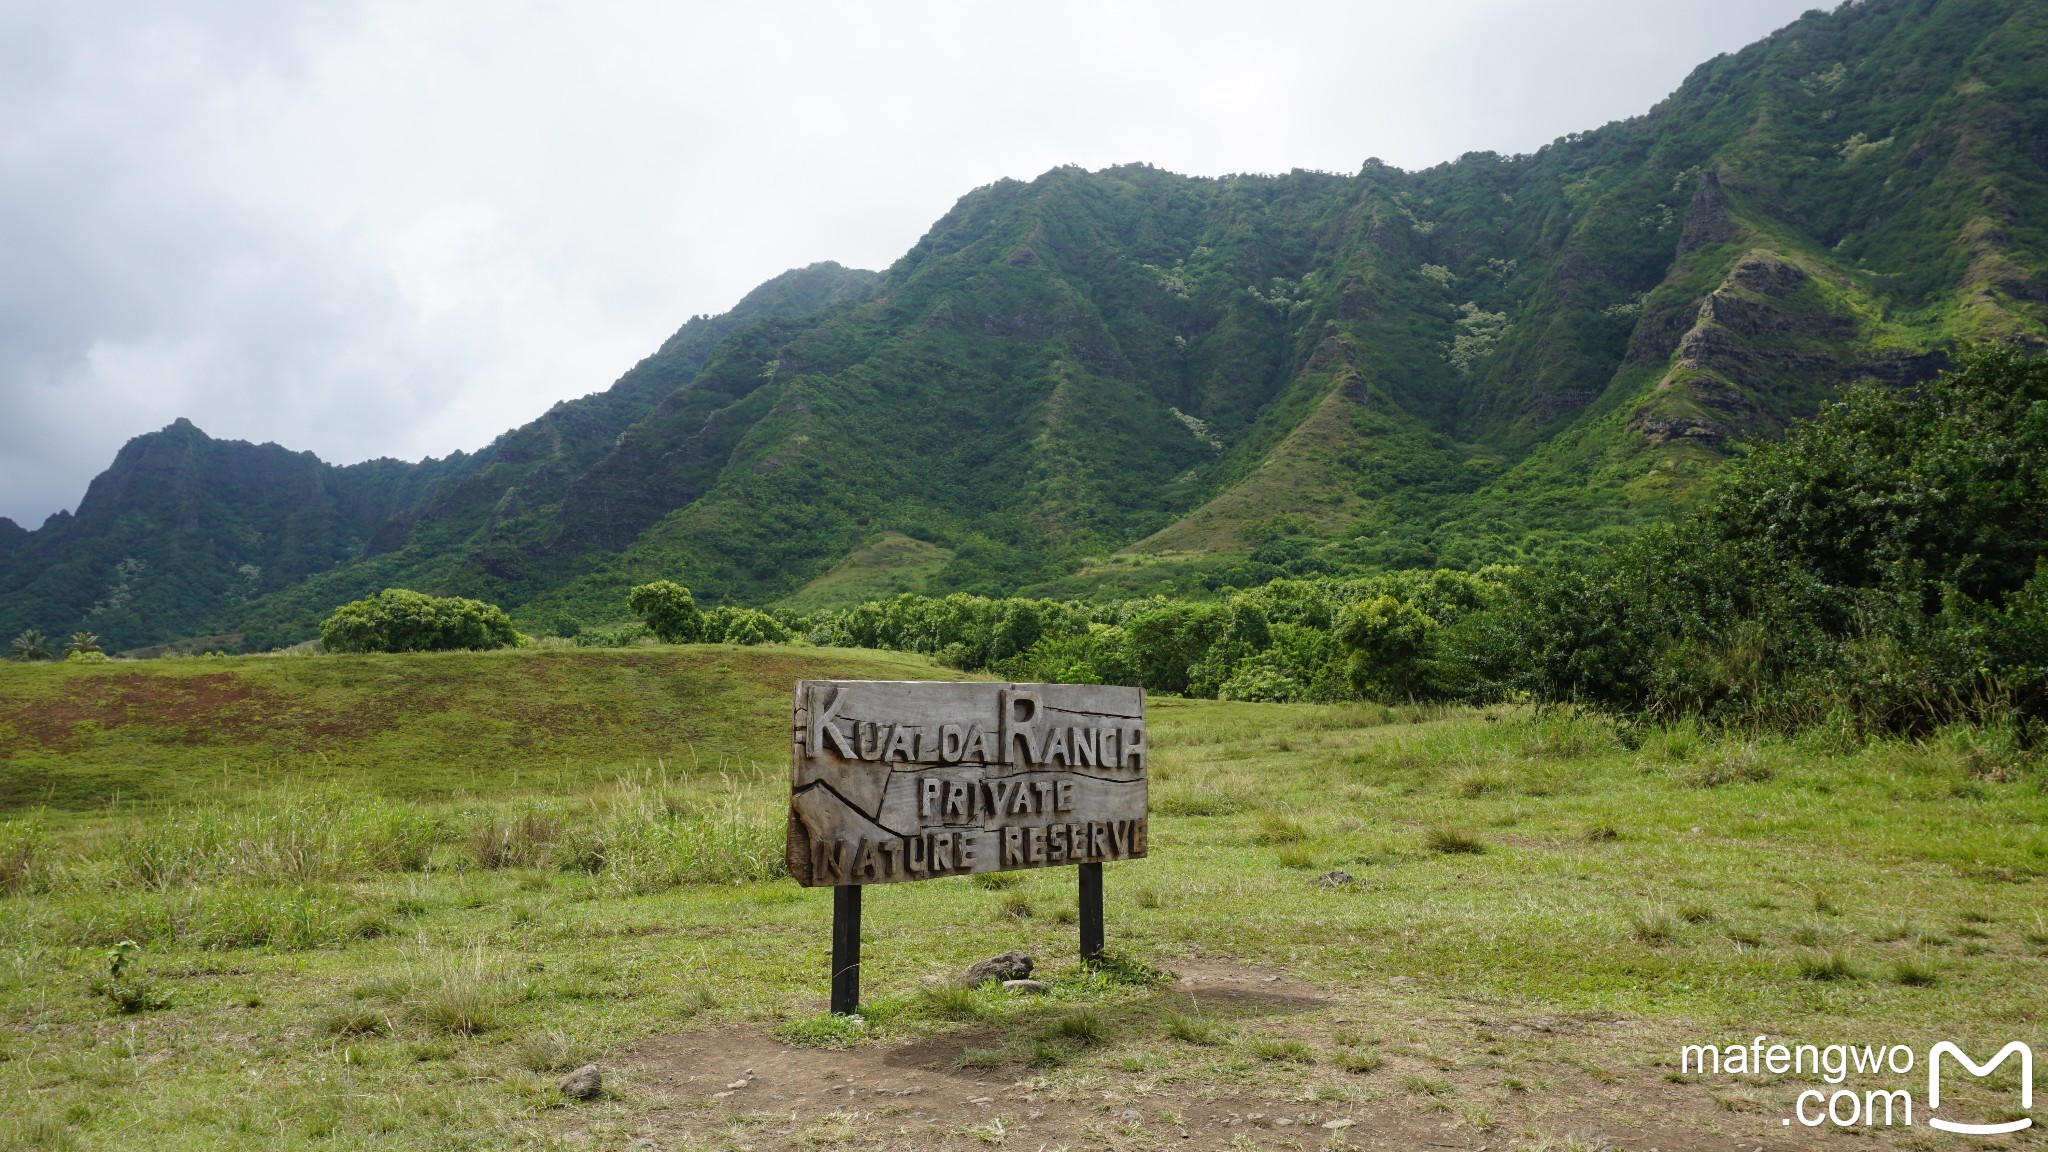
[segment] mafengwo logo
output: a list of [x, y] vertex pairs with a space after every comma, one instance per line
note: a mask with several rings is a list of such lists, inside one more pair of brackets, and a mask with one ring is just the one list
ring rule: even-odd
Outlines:
[[[2025, 1042], [2011, 1041], [1981, 1064], [1953, 1042], [1944, 1041], [1927, 1050], [1925, 1112], [1919, 1121], [1939, 1131], [1970, 1135], [2001, 1135], [2032, 1127], [2033, 1052]], [[1748, 1045], [1688, 1045], [1681, 1048], [1681, 1073], [1701, 1075], [1819, 1075], [1828, 1085], [1843, 1085], [1851, 1075], [1884, 1077], [1894, 1080], [1911, 1074], [1920, 1063], [1914, 1051], [1905, 1045], [1874, 1046], [1769, 1044], [1767, 1036], [1758, 1036]], [[1882, 1087], [1859, 1089], [1842, 1087], [1830, 1092], [1808, 1088], [1797, 1095], [1792, 1116], [1781, 1120], [1787, 1126], [1848, 1128], [1915, 1125], [1914, 1098], [1909, 1088]], [[1944, 1068], [1953, 1080], [1957, 1071], [1985, 1079], [2016, 1055], [2016, 1109], [1995, 1112], [2004, 1119], [1981, 1116], [1961, 1117], [1954, 1106], [1941, 1116]]]
[[[1944, 1041], [1934, 1045], [1929, 1054], [1929, 1075], [1928, 1106], [1930, 1113], [1940, 1107], [1941, 1056], [1950, 1055], [1975, 1077], [1987, 1077], [2008, 1057], [2016, 1054], [2019, 1058], [2019, 1109], [2023, 1112], [2031, 1111], [2033, 1078], [2032, 1051], [2025, 1043], [2014, 1041], [2003, 1048], [1987, 1063], [1980, 1065], [1973, 1061], [1951, 1042]], [[2015, 1132], [2031, 1127], [2032, 1117], [2024, 1117], [1999, 1123], [1976, 1124], [1953, 1121], [1943, 1118], [1929, 1117], [1929, 1125], [1940, 1130], [1963, 1134], [1992, 1135]]]

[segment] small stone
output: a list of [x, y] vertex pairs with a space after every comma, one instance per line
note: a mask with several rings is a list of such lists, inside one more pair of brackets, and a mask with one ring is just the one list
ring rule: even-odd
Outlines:
[[1355, 883], [1355, 878], [1350, 874], [1340, 869], [1336, 869], [1316, 877], [1312, 882], [1317, 887], [1328, 889], [1334, 889], [1348, 887]]
[[1035, 964], [1030, 956], [1021, 950], [1011, 950], [980, 962], [966, 969], [960, 979], [961, 986], [971, 988], [988, 983], [1029, 978]]
[[1023, 994], [1045, 994], [1050, 992], [1050, 986], [1045, 982], [1033, 979], [1009, 979], [1002, 981], [1001, 987], [1007, 991]]
[[1320, 1126], [1324, 1129], [1329, 1130], [1340, 1130], [1348, 1128], [1354, 1125], [1355, 1121], [1349, 1118], [1341, 1118], [1325, 1122]]
[[750, 1082], [747, 1078], [743, 1078], [725, 1085], [729, 1089], [741, 1089], [747, 1087]]
[[1137, 1123], [1141, 1118], [1140, 1114], [1135, 1110], [1129, 1109], [1125, 1109], [1118, 1114], [1119, 1118], [1127, 1123]]
[[562, 1077], [557, 1084], [558, 1090], [564, 1095], [574, 1099], [593, 1100], [603, 1093], [601, 1068], [593, 1063], [578, 1068]]

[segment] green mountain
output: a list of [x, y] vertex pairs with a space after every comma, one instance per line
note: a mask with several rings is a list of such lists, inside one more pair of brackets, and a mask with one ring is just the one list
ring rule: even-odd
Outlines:
[[299, 621], [326, 593], [307, 586], [369, 588], [383, 571], [417, 571], [419, 554], [463, 554], [466, 542], [532, 505], [551, 506], [575, 478], [613, 451], [625, 431], [697, 374], [723, 339], [753, 323], [777, 317], [809, 315], [868, 293], [875, 274], [825, 263], [786, 273], [756, 288], [727, 314], [695, 317], [606, 391], [565, 402], [478, 452], [414, 464], [384, 459], [340, 468], [275, 445], [213, 440], [185, 419], [129, 442], [89, 488], [75, 515], [58, 513], [32, 533], [0, 517], [0, 636], [37, 626], [48, 633], [93, 630], [110, 649], [124, 649], [189, 636], [220, 633], [228, 646], [266, 647], [303, 638], [305, 630], [279, 632], [271, 620]]
[[[316, 526], [260, 528], [228, 461], [265, 450], [221, 445], [187, 503], [111, 480], [197, 434], [177, 427], [133, 442], [72, 518], [23, 536], [0, 529], [0, 629], [92, 622], [129, 643], [206, 630], [265, 644], [303, 637], [332, 604], [390, 584], [479, 596], [507, 605], [525, 627], [562, 630], [619, 617], [626, 585], [660, 575], [684, 581], [710, 601], [815, 605], [896, 588], [1089, 594], [1257, 581], [1283, 573], [1524, 560], [1582, 547], [1664, 514], [1743, 441], [1770, 436], [1851, 382], [1925, 379], [1965, 340], [2048, 338], [2048, 8], [2025, 0], [1873, 0], [1807, 16], [1741, 52], [1707, 62], [1647, 115], [1565, 137], [1526, 157], [1477, 153], [1416, 173], [1368, 160], [1358, 172], [1192, 179], [1143, 166], [1054, 172], [973, 190], [879, 279], [821, 266], [770, 283], [784, 304], [695, 321], [609, 392], [561, 407], [470, 458], [319, 472], [333, 507]], [[122, 573], [167, 605], [116, 629], [110, 601]]]

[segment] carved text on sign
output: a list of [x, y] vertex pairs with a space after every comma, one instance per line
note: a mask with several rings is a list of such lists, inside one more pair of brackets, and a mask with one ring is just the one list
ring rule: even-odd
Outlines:
[[805, 886], [886, 883], [962, 874], [1141, 857], [1146, 854], [1146, 749], [1142, 691], [1115, 686], [875, 681], [802, 681], [795, 689], [788, 861], [792, 874]]

